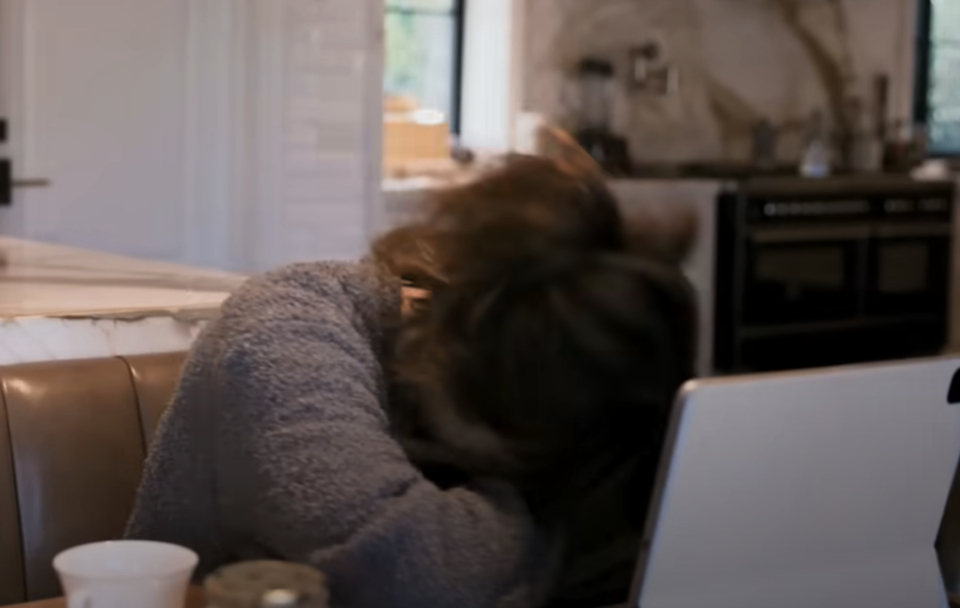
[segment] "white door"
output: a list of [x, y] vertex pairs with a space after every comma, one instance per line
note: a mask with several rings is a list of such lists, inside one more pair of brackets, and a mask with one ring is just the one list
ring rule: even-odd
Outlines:
[[13, 205], [0, 211], [0, 233], [157, 259], [183, 260], [185, 251], [185, 197], [187, 168], [184, 161], [189, 0], [0, 0], [0, 115], [10, 120], [10, 137], [4, 156], [12, 157], [15, 177], [48, 179], [50, 184], [15, 189]]

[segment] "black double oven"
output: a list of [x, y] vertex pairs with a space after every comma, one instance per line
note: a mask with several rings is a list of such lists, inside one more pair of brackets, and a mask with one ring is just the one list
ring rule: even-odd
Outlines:
[[900, 176], [819, 180], [777, 179], [745, 181], [719, 194], [713, 367], [720, 372], [772, 371], [932, 355], [941, 352], [948, 339], [954, 188], [952, 182], [919, 182]]

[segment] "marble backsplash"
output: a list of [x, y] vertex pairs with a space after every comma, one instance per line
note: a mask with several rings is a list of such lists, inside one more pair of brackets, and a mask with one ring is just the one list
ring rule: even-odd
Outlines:
[[[748, 161], [753, 125], [765, 118], [781, 129], [777, 149], [779, 161], [794, 162], [802, 150], [803, 124], [815, 109], [833, 117], [842, 98], [852, 88], [867, 95], [874, 75], [884, 72], [890, 80], [888, 120], [908, 119], [911, 109], [915, 34], [915, 0], [527, 0], [521, 108], [562, 121], [571, 114], [569, 71], [584, 55], [611, 60], [618, 74], [612, 126], [627, 138], [635, 161]], [[627, 85], [631, 50], [650, 41], [659, 44], [666, 64], [676, 71], [676, 86], [664, 94], [646, 92]]]

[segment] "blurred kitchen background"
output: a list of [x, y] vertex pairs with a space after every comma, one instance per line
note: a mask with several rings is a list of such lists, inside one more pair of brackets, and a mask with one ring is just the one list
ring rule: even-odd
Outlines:
[[470, 179], [489, 158], [510, 151], [537, 152], [537, 129], [550, 123], [568, 130], [606, 171], [626, 213], [672, 213], [689, 208], [700, 217], [701, 236], [686, 269], [701, 299], [702, 373], [786, 368], [931, 354], [959, 346], [953, 160], [960, 155], [960, 3], [952, 0], [163, 0], [0, 0], [0, 235], [245, 274], [300, 260], [356, 258], [374, 236], [408, 217], [433, 188]]
[[[916, 126], [926, 127], [931, 151], [942, 153], [960, 149], [953, 84], [957, 68], [954, 45], [959, 9], [956, 3], [906, 0], [534, 0], [500, 3], [498, 30], [472, 22], [471, 5], [449, 0], [410, 2], [388, 0], [386, 85], [388, 109], [420, 113], [422, 123], [445, 120], [464, 145], [495, 150], [520, 144], [524, 128], [542, 116], [576, 129], [605, 112], [605, 128], [626, 140], [630, 156], [641, 172], [715, 172], [757, 162], [797, 165], [818, 120], [834, 137], [851, 139], [882, 138], [887, 142], [913, 141]], [[400, 139], [388, 136], [388, 173], [403, 173]], [[438, 131], [424, 127], [422, 157], [445, 157], [426, 133]], [[502, 55], [500, 67], [481, 76], [472, 72], [473, 65], [485, 62], [492, 64]], [[844, 159], [862, 169], [871, 169], [871, 159]], [[584, 73], [584, 61], [591, 61], [603, 74]], [[476, 108], [478, 95], [492, 101], [493, 108]], [[389, 113], [387, 134], [393, 133], [397, 112]], [[492, 133], [477, 133], [476, 123], [493, 125]], [[485, 44], [470, 42], [486, 34]], [[406, 173], [416, 173], [415, 165], [408, 165]]]

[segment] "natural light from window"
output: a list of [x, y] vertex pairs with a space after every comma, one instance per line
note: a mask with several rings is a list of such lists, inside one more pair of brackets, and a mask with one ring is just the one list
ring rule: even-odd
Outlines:
[[932, 5], [930, 36], [928, 107], [928, 144], [931, 152], [945, 154], [960, 154], [960, 3], [955, 0], [936, 0]]
[[451, 131], [456, 131], [459, 108], [459, 79], [462, 0], [386, 0], [385, 9], [384, 132], [384, 166], [386, 177], [397, 177], [421, 173], [450, 161]]

